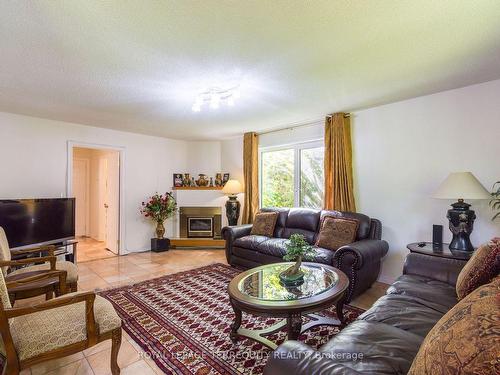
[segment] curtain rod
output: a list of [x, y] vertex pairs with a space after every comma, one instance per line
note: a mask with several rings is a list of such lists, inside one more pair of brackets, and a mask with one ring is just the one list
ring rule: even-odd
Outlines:
[[[270, 130], [262, 132], [257, 132], [258, 135], [263, 135], [281, 131], [291, 130], [303, 127], [314, 125], [315, 125], [322, 119], [317, 119], [319, 120], [312, 121], [307, 123], [291, 126], [284, 128]], [[343, 118], [347, 118], [352, 117], [350, 113], [345, 113]], [[334, 115], [330, 114], [325, 117], [330, 118]]]

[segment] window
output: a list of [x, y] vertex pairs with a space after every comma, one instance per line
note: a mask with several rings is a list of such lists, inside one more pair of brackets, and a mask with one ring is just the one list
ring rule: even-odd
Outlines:
[[261, 197], [260, 201], [262, 207], [298, 207], [321, 208], [323, 204], [324, 178], [323, 168], [324, 148], [322, 142], [313, 142], [278, 148], [266, 148], [260, 150], [260, 189]]

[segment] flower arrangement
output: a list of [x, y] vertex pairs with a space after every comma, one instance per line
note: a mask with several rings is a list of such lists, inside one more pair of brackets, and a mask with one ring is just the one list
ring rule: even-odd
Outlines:
[[312, 258], [315, 252], [310, 244], [306, 241], [304, 236], [300, 234], [292, 234], [286, 244], [286, 253], [283, 257], [284, 260], [289, 261], [296, 261], [296, 263], [281, 273], [280, 278], [283, 283], [295, 283], [300, 282], [304, 275], [300, 268], [303, 259], [307, 260]]
[[158, 239], [162, 239], [165, 233], [165, 229], [163, 225], [164, 221], [173, 216], [177, 210], [177, 204], [175, 199], [171, 193], [168, 192], [164, 194], [159, 194], [157, 193], [150, 197], [147, 202], [142, 202], [142, 207], [140, 211], [145, 217], [153, 220], [157, 225], [156, 230], [156, 234]]

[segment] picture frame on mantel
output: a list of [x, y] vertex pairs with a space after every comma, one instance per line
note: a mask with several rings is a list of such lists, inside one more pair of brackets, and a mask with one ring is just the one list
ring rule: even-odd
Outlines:
[[183, 175], [179, 173], [174, 173], [173, 176], [173, 186], [176, 187], [182, 187], [183, 185]]
[[224, 173], [223, 175], [223, 179], [222, 180], [224, 186], [227, 182], [228, 182], [230, 177], [230, 173]]

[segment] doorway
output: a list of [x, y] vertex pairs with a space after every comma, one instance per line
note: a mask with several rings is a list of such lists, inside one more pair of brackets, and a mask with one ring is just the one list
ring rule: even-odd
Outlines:
[[69, 176], [71, 183], [71, 190], [70, 194], [76, 198], [76, 219], [75, 232], [78, 242], [77, 262], [81, 262], [112, 257], [119, 255], [120, 223], [120, 151], [116, 150], [90, 147], [71, 146], [71, 164]]

